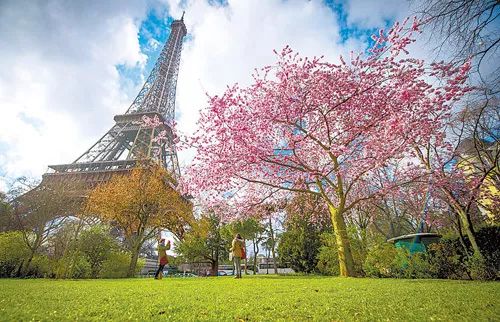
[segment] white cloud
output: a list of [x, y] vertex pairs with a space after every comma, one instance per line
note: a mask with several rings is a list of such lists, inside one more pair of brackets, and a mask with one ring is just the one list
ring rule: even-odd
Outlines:
[[404, 19], [410, 9], [410, 2], [403, 0], [386, 0], [382, 1], [368, 0], [350, 0], [346, 2], [345, 9], [347, 13], [347, 24], [355, 25], [361, 28], [383, 28], [387, 21]]
[[128, 66], [143, 65], [147, 57], [141, 53], [138, 41], [138, 25], [146, 11], [146, 6], [140, 2], [122, 1], [118, 7], [116, 1], [34, 1], [3, 1], [0, 5], [0, 64], [0, 135], [0, 168], [8, 176], [40, 176], [46, 169], [47, 165], [70, 162], [83, 152], [112, 125], [112, 115], [126, 109], [132, 98], [120, 88], [120, 78], [115, 66], [121, 64]]

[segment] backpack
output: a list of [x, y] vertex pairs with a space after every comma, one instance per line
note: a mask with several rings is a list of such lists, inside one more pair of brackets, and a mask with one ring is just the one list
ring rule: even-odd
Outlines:
[[244, 246], [242, 246], [242, 254], [241, 258], [244, 259], [246, 259], [246, 247]]

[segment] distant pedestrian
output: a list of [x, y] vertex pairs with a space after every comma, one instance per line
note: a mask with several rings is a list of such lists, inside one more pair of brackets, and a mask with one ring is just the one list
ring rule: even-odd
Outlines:
[[166, 252], [166, 251], [170, 249], [171, 244], [169, 240], [165, 246], [165, 239], [160, 239], [158, 244], [158, 248], [159, 266], [157, 271], [155, 275], [155, 279], [161, 279], [163, 276], [163, 270], [165, 266], [168, 262], [168, 258]]
[[231, 250], [233, 259], [233, 263], [235, 268], [235, 274], [236, 274], [235, 278], [241, 278], [241, 259], [245, 257], [245, 246], [244, 241], [241, 236], [240, 234], [237, 234], [233, 240]]

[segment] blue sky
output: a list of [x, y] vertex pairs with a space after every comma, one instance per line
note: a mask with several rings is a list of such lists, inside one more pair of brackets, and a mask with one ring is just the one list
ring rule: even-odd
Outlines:
[[[34, 2], [26, 0], [3, 0], [0, 5], [0, 102], [0, 189], [4, 190], [11, 179], [20, 176], [39, 178], [47, 170], [47, 165], [71, 162], [88, 148], [113, 125], [113, 116], [124, 112], [135, 97], [154, 64], [168, 36], [170, 22], [186, 11], [185, 22], [189, 33], [184, 43], [177, 89], [176, 113], [180, 131], [188, 134], [195, 130], [199, 110], [206, 105], [206, 93], [216, 94], [232, 83], [248, 84], [253, 70], [274, 62], [273, 48], [279, 50], [287, 45], [305, 56], [325, 56], [325, 60], [336, 61], [339, 55], [363, 51], [367, 48], [370, 35], [379, 28], [385, 28], [395, 20], [400, 20], [410, 12], [407, 1], [397, 0], [378, 1], [360, 0], [333, 1], [271, 0], [229, 0], [225, 1], [205, 0], [125, 0], [118, 2], [111, 0], [70, 1], [58, 0]], [[190, 151], [180, 152], [181, 165], [187, 165], [192, 155]]]

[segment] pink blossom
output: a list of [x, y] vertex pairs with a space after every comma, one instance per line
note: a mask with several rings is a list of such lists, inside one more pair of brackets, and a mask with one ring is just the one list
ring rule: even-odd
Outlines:
[[[197, 150], [192, 166], [188, 168], [185, 183], [189, 191], [209, 205], [224, 205], [233, 218], [236, 214], [251, 213], [251, 209], [264, 201], [285, 199], [295, 192], [305, 192], [320, 195], [327, 201], [347, 211], [364, 200], [396, 191], [400, 184], [424, 175], [425, 170], [411, 163], [406, 167], [395, 167], [400, 161], [415, 158], [413, 147], [439, 138], [444, 123], [454, 101], [461, 98], [468, 89], [464, 82], [469, 70], [467, 66], [456, 68], [445, 62], [426, 65], [425, 61], [401, 56], [412, 42], [416, 27], [406, 28], [406, 23], [396, 24], [387, 32], [381, 29], [369, 56], [352, 55], [350, 63], [340, 57], [341, 64], [337, 65], [314, 58], [300, 57], [287, 46], [277, 54], [278, 60], [274, 66], [267, 66], [254, 74], [254, 83], [247, 87], [229, 86], [225, 92], [208, 98], [208, 106], [201, 114], [198, 131], [189, 140], [189, 144]], [[389, 171], [384, 182], [374, 184], [383, 171]]]

